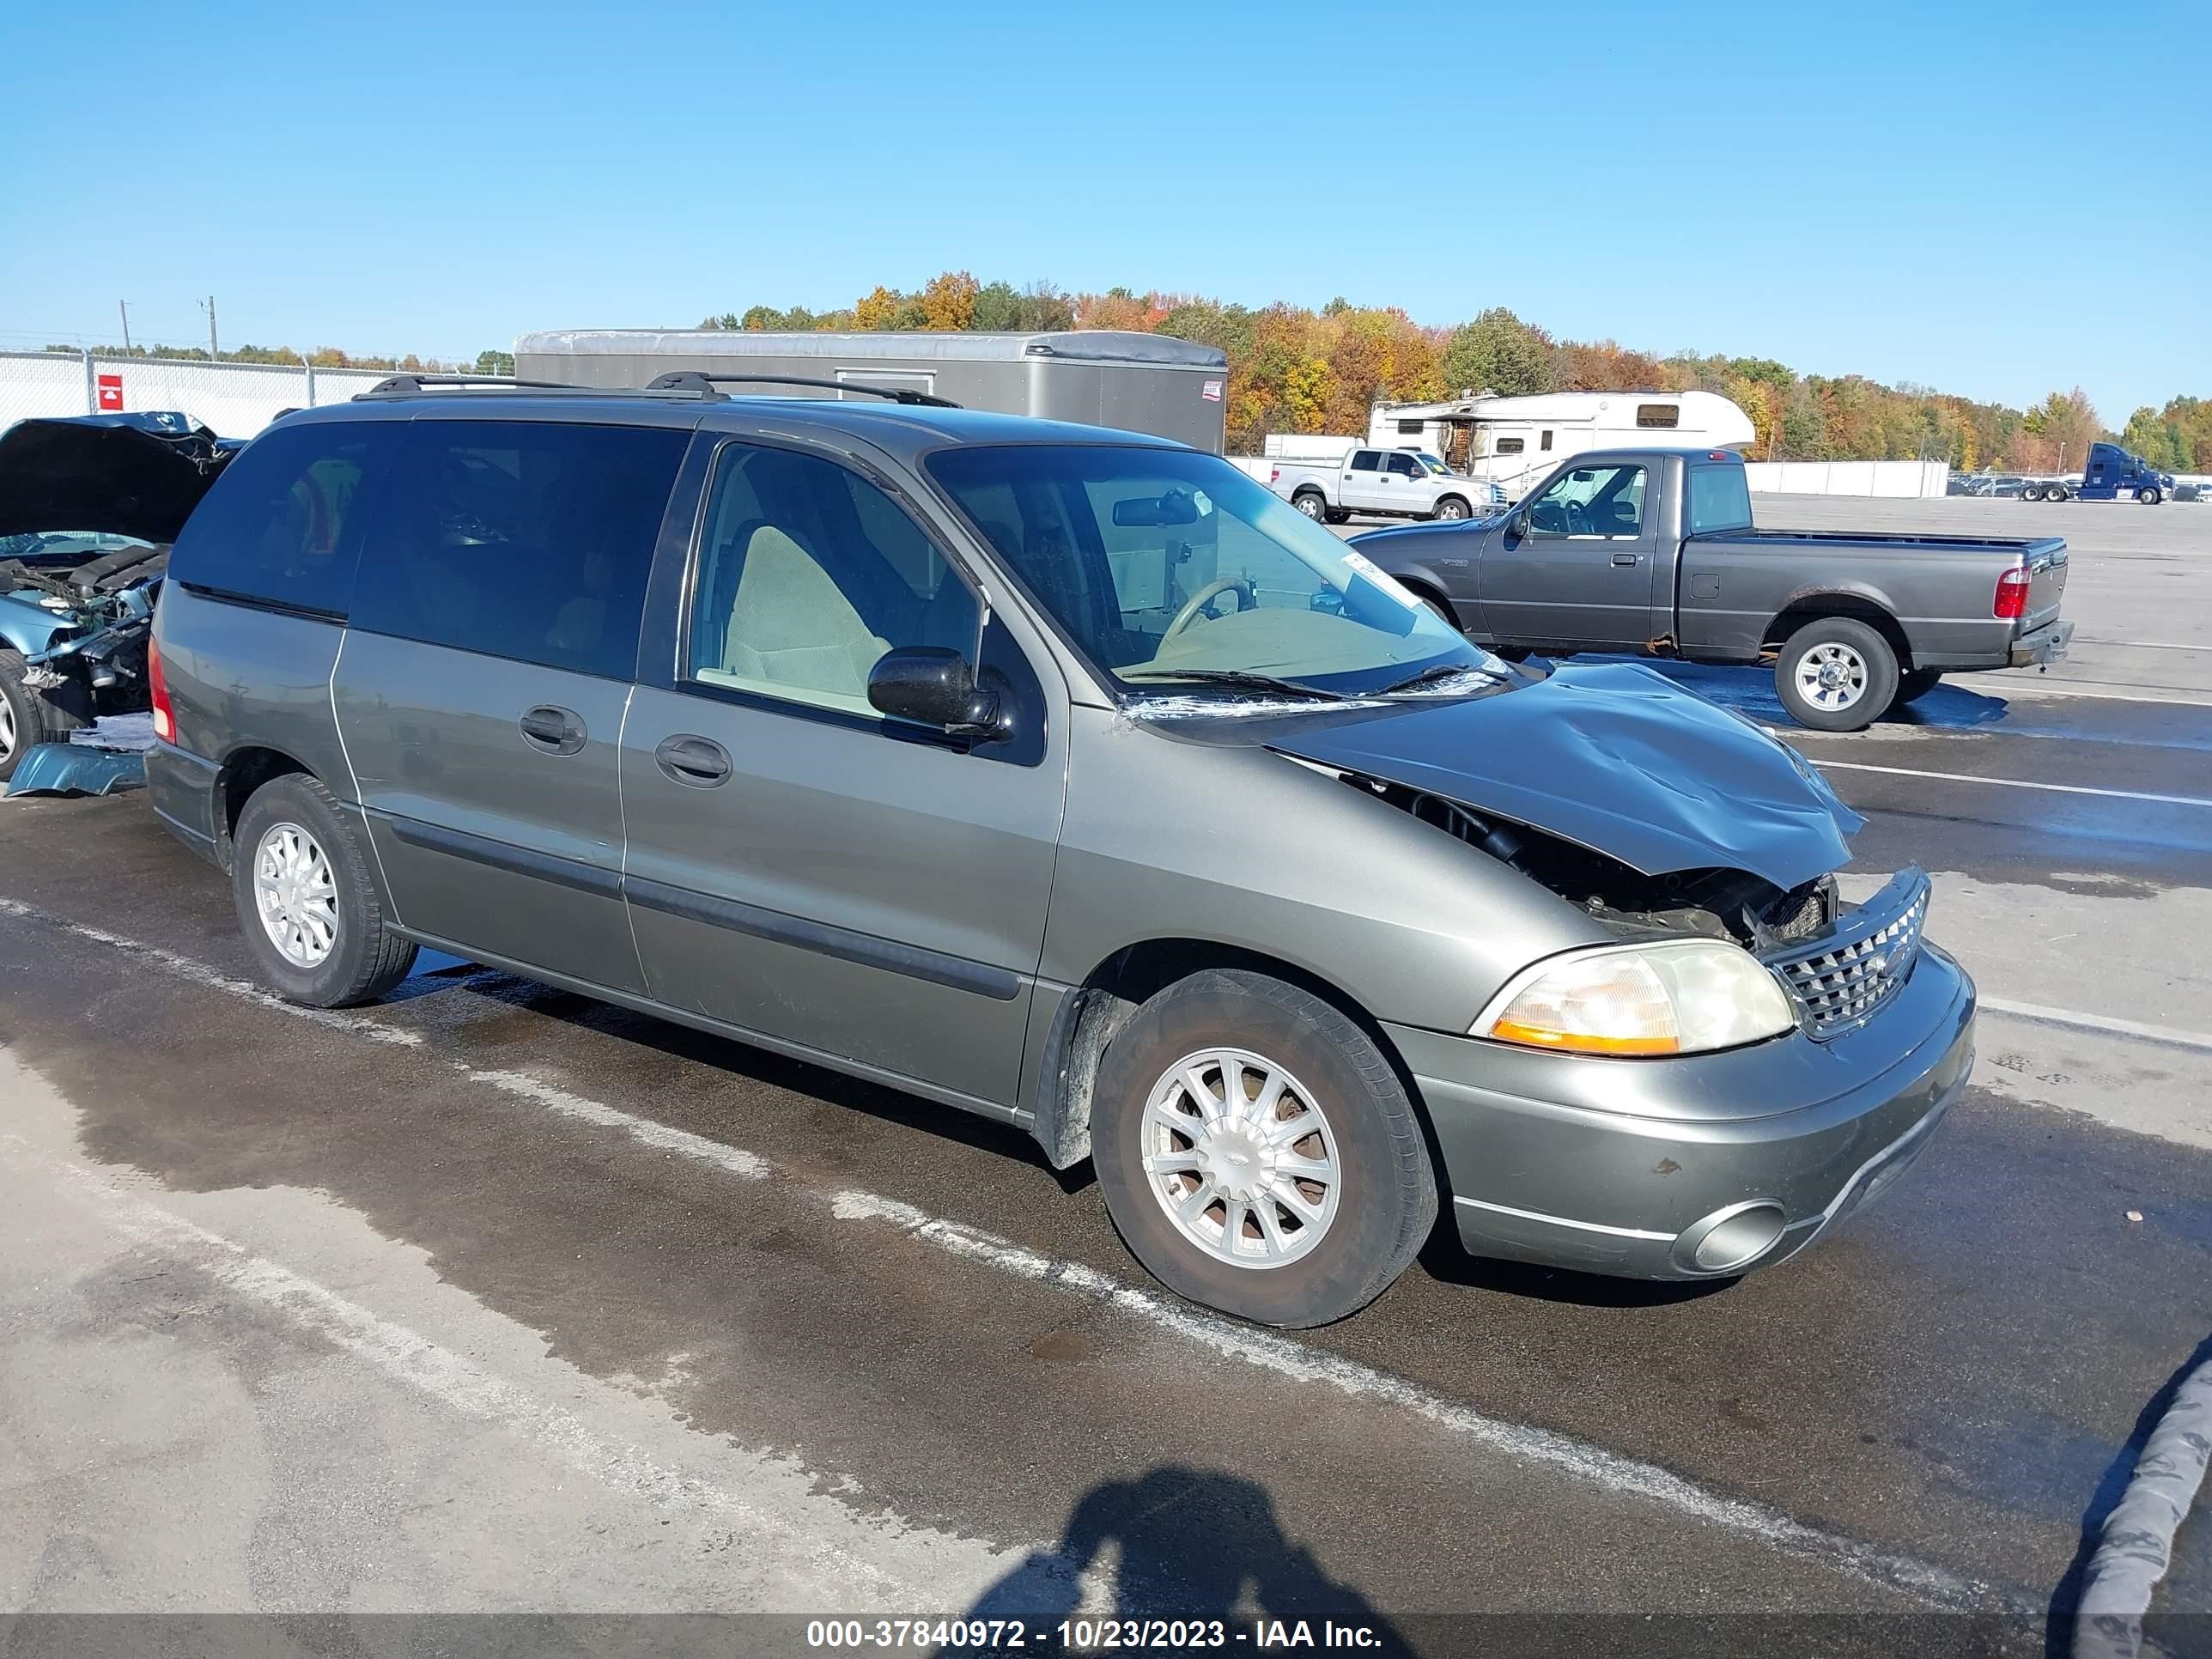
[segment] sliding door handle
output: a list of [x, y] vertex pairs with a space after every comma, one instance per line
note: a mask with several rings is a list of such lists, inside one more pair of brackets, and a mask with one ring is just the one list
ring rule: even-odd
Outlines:
[[520, 718], [518, 726], [526, 741], [542, 752], [562, 756], [577, 754], [584, 746], [588, 734], [581, 719], [574, 711], [555, 705], [540, 705], [526, 710]]
[[676, 734], [662, 741], [655, 750], [655, 760], [661, 772], [674, 782], [691, 787], [714, 787], [727, 781], [733, 769], [728, 751], [714, 740], [693, 734]]

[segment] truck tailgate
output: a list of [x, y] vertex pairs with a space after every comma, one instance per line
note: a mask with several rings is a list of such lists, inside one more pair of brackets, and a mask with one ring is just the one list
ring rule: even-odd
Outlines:
[[2033, 543], [2026, 552], [2031, 580], [2026, 611], [2017, 630], [2023, 635], [2048, 625], [2058, 617], [2068, 574], [2069, 555], [2063, 539], [2048, 538]]

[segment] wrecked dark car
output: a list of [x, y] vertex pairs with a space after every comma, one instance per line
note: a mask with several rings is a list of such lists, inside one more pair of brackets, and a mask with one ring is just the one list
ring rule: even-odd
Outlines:
[[1019, 1125], [1060, 1169], [1091, 1158], [1108, 1211], [1137, 1259], [1176, 1291], [1252, 1320], [1311, 1326], [1364, 1306], [1404, 1269], [1443, 1209], [1473, 1252], [1645, 1279], [1721, 1279], [1790, 1258], [1878, 1194], [1916, 1159], [1968, 1080], [1976, 1000], [1967, 975], [1923, 937], [1930, 888], [1916, 868], [1855, 907], [1835, 887], [1859, 820], [1784, 744], [1638, 665], [1514, 668], [1470, 643], [1371, 562], [1217, 457], [1120, 433], [933, 406], [727, 395], [698, 379], [635, 395], [415, 383], [277, 422], [232, 465], [178, 538], [159, 612], [149, 799], [171, 830], [226, 872], [256, 971], [278, 995], [317, 1007], [368, 1001], [395, 987], [424, 945]]
[[237, 447], [174, 413], [130, 413], [18, 422], [0, 434], [0, 784], [11, 781], [32, 750], [111, 714], [146, 711], [150, 706], [145, 649], [171, 541]]

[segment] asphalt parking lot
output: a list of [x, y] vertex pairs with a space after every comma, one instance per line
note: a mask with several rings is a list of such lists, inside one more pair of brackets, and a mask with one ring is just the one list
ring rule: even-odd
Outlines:
[[[467, 964], [428, 957], [393, 1000], [345, 1016], [290, 1010], [252, 989], [225, 884], [160, 830], [141, 796], [0, 805], [0, 1603], [27, 1611], [696, 1611], [1326, 1613], [1402, 1626], [1453, 1613], [1978, 1612], [2014, 1616], [2026, 1652], [2069, 1589], [2163, 1389], [2212, 1347], [2212, 507], [1760, 498], [1762, 523], [2066, 535], [2076, 649], [2057, 671], [1962, 678], [1857, 737], [1790, 730], [1759, 671], [1674, 671], [1780, 727], [1869, 820], [1848, 878], [1869, 889], [1916, 859], [1936, 874], [1931, 933], [1975, 974], [1985, 999], [1976, 1085], [1909, 1183], [1803, 1259], [1723, 1288], [1662, 1289], [1471, 1261], [1443, 1243], [1369, 1311], [1295, 1339], [1251, 1331], [1157, 1293], [1117, 1243], [1085, 1170], [1055, 1176], [1019, 1132]], [[2182, 1530], [2158, 1613], [2212, 1615], [2212, 1522], [2200, 1509]], [[2175, 1626], [2172, 1651], [2212, 1652], [2211, 1619]]]

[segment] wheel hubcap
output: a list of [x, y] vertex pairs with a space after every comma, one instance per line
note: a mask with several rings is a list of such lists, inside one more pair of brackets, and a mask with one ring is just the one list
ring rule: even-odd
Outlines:
[[1206, 1050], [1182, 1058], [1164, 1073], [1147, 1098], [1142, 1136], [1146, 1185], [1180, 1235], [1213, 1259], [1250, 1268], [1271, 1268], [1299, 1259], [1321, 1242], [1336, 1217], [1342, 1181], [1333, 1131], [1315, 1097], [1289, 1072], [1249, 1050]]
[[312, 834], [294, 823], [281, 822], [263, 836], [253, 857], [253, 890], [258, 913], [267, 937], [288, 963], [302, 969], [313, 969], [326, 959], [334, 947], [339, 919], [331, 866]]
[[1316, 519], [1321, 516], [1321, 508], [1319, 503], [1310, 497], [1301, 498], [1297, 504], [1299, 510], [1308, 517]]
[[1859, 702], [1866, 689], [1869, 671], [1863, 659], [1848, 645], [1831, 641], [1814, 646], [1799, 660], [1795, 677], [1800, 694], [1814, 707], [1830, 712], [1845, 710]]
[[14, 708], [4, 696], [0, 696], [0, 763], [3, 763], [13, 756], [17, 738], [17, 729]]

